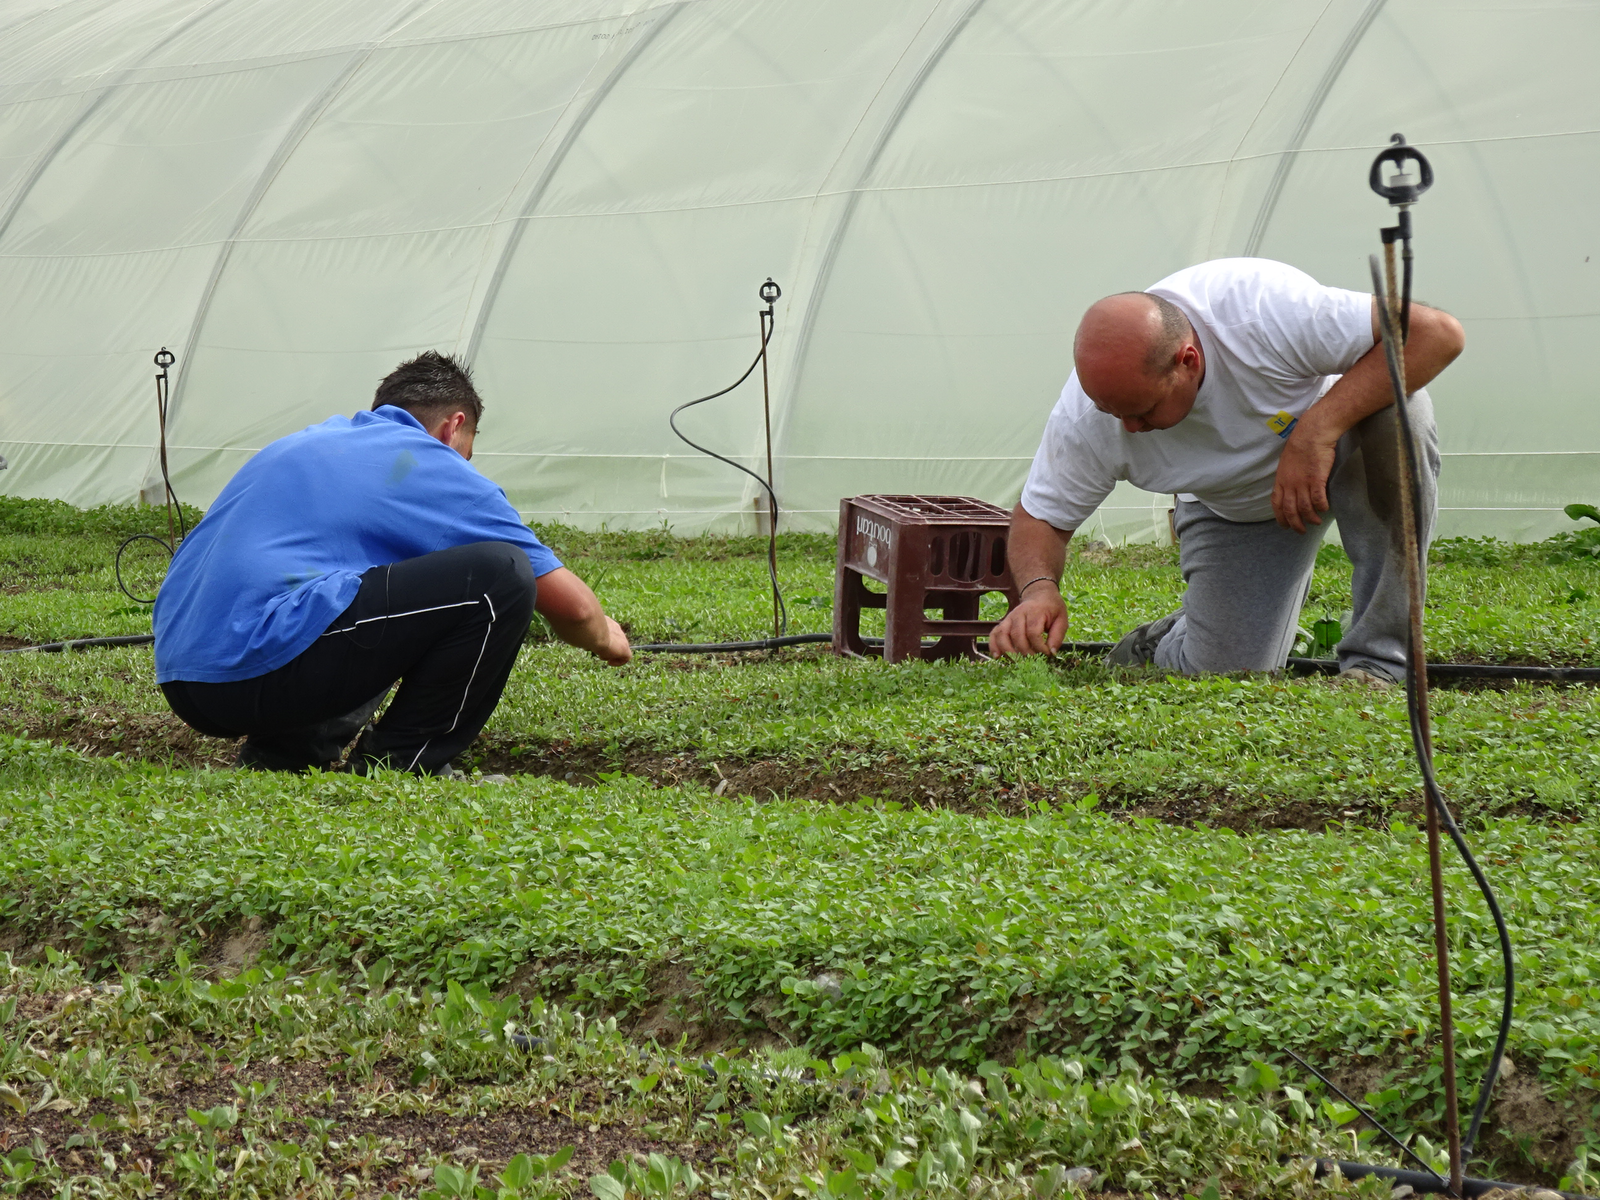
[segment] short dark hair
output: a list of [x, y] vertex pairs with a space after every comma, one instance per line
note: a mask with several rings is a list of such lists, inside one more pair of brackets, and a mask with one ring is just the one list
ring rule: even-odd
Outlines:
[[459, 412], [465, 413], [475, 430], [480, 420], [483, 404], [473, 384], [470, 368], [453, 357], [429, 350], [398, 366], [378, 386], [372, 406], [374, 410], [383, 405], [390, 405], [404, 409], [425, 425], [432, 425]]

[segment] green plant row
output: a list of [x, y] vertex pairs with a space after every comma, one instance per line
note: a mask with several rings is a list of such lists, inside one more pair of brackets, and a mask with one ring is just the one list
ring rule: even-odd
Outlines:
[[[793, 763], [796, 771], [924, 768], [959, 779], [980, 793], [996, 783], [1098, 792], [1121, 803], [1169, 797], [1216, 798], [1220, 805], [1309, 803], [1324, 811], [1411, 801], [1420, 788], [1411, 754], [1402, 695], [1347, 688], [1323, 679], [1277, 680], [1266, 677], [1156, 678], [1112, 672], [1094, 663], [1063, 670], [1036, 658], [1017, 664], [883, 664], [823, 658], [718, 671], [681, 670], [669, 665], [620, 672], [596, 669], [570, 653], [548, 663], [539, 651], [525, 656], [488, 731], [501, 744], [524, 742], [536, 756], [550, 745], [609, 746], [619, 762], [626, 750], [691, 751], [705, 761], [756, 759]], [[1438, 771], [1452, 801], [1474, 813], [1524, 804], [1559, 812], [1585, 812], [1600, 796], [1600, 692], [1527, 687], [1503, 692], [1439, 692], [1434, 698]]]
[[[85, 510], [59, 501], [0, 495], [0, 534], [96, 539], [122, 539], [139, 533], [165, 537], [167, 530], [167, 509], [163, 506], [126, 505], [108, 504]], [[181, 509], [188, 528], [193, 528], [204, 515], [201, 510], [185, 503]]]
[[[1435, 658], [1493, 662], [1600, 663], [1595, 624], [1600, 600], [1599, 557], [1573, 549], [1600, 536], [1600, 526], [1529, 546], [1482, 539], [1438, 542], [1430, 578], [1429, 645]], [[771, 627], [763, 538], [675, 538], [666, 530], [637, 533], [589, 533], [560, 525], [538, 529], [639, 640], [728, 640], [754, 636]], [[148, 610], [132, 604], [116, 586], [111, 563], [117, 544], [131, 532], [165, 535], [165, 510], [110, 506], [85, 513], [55, 502], [0, 497], [0, 558], [21, 588], [0, 595], [0, 633], [32, 642], [148, 631]], [[1134, 625], [1176, 608], [1183, 588], [1174, 549], [1153, 547], [1091, 548], [1072, 558], [1065, 581], [1076, 640], [1113, 640]], [[788, 598], [792, 633], [830, 629], [833, 588], [833, 540], [821, 535], [785, 534], [779, 538], [779, 569]], [[1338, 620], [1350, 607], [1350, 565], [1337, 546], [1321, 551], [1302, 623], [1309, 630], [1319, 621]], [[160, 583], [156, 549], [144, 544], [127, 564], [143, 588]], [[995, 618], [1005, 609], [1001, 597], [986, 598], [984, 615]], [[866, 614], [866, 633], [882, 633], [882, 611]]]
[[[821, 1056], [872, 1043], [894, 1057], [973, 1065], [1011, 1053], [1069, 1051], [1097, 1071], [1153, 1070], [1173, 1082], [1225, 1080], [1251, 1060], [1285, 1063], [1284, 1048], [1332, 1063], [1377, 1062], [1396, 1071], [1383, 1103], [1389, 1117], [1432, 1129], [1441, 1113], [1425, 1072], [1436, 1057], [1425, 845], [1416, 828], [1249, 836], [1103, 818], [1089, 802], [1010, 821], [864, 805], [836, 808], [733, 801], [697, 788], [655, 790], [622, 777], [588, 790], [537, 779], [502, 786], [335, 776], [294, 779], [89, 763], [36, 744], [14, 742], [0, 767], [8, 855], [0, 871], [0, 918], [16, 935], [50, 937], [102, 969], [131, 958], [163, 959], [260, 918], [270, 932], [272, 956], [301, 970], [388, 959], [405, 980], [518, 986], [620, 1013], [662, 1008], [684, 1027], [786, 1038]], [[1491, 820], [1473, 834], [1516, 930], [1521, 984], [1512, 1052], [1590, 1127], [1600, 1069], [1600, 954], [1589, 931], [1599, 893], [1597, 827]], [[1493, 933], [1464, 871], [1449, 871], [1460, 1062], [1469, 1079], [1484, 1063], [1499, 1010], [1499, 964]]]
[[[1153, 1194], [1384, 1200], [1387, 1185], [1314, 1179], [1311, 1156], [1388, 1158], [1369, 1132], [1334, 1132], [1349, 1116], [1333, 1103], [1316, 1104], [1263, 1062], [1247, 1064], [1218, 1098], [1184, 1097], [1135, 1074], [1097, 1075], [1076, 1060], [1049, 1057], [980, 1065], [976, 1073], [892, 1067], [872, 1046], [818, 1061], [790, 1051], [690, 1061], [675, 1051], [628, 1041], [616, 1024], [541, 1001], [498, 1000], [479, 985], [438, 989], [395, 984], [382, 960], [349, 983], [329, 971], [297, 976], [278, 968], [251, 968], [235, 978], [209, 981], [181, 960], [174, 975], [89, 985], [74, 960], [55, 952], [36, 968], [19, 968], [0, 955], [0, 1101], [33, 1127], [0, 1151], [0, 1193], [140, 1198], [164, 1193], [195, 1196], [418, 1197], [422, 1200], [552, 1200], [577, 1194], [601, 1200], [670, 1200], [700, 1194], [724, 1200], [793, 1195], [835, 1200], [1056, 1200], [1094, 1187]], [[446, 1138], [453, 1125], [521, 1118], [548, 1146], [499, 1156], [421, 1151], [403, 1135], [430, 1126]], [[577, 1147], [586, 1129], [646, 1148], [605, 1163]], [[1419, 1137], [1415, 1149], [1436, 1161], [1437, 1150]]]
[[[636, 757], [682, 756], [703, 778], [745, 762], [769, 764], [763, 788], [803, 790], [819, 776], [837, 781], [824, 796], [851, 799], [895, 786], [897, 796], [921, 797], [923, 784], [980, 807], [1004, 796], [1099, 793], [1113, 807], [1182, 801], [1199, 815], [1281, 810], [1297, 805], [1337, 820], [1344, 811], [1369, 821], [1395, 806], [1419, 803], [1401, 695], [1340, 686], [1324, 679], [1161, 678], [1112, 672], [1096, 664], [883, 664], [794, 655], [730, 666], [645, 658], [624, 670], [607, 669], [564, 647], [541, 645], [526, 649], [478, 749], [502, 765], [539, 767], [576, 756], [575, 770], [619, 769]], [[1600, 797], [1600, 691], [1525, 686], [1503, 691], [1435, 691], [1437, 766], [1450, 801], [1468, 815], [1522, 810], [1570, 817], [1593, 810]], [[156, 686], [147, 648], [81, 654], [0, 656], [0, 727], [76, 740], [91, 729], [107, 750], [137, 736], [141, 753], [161, 757], [163, 744], [142, 730], [179, 730]]]

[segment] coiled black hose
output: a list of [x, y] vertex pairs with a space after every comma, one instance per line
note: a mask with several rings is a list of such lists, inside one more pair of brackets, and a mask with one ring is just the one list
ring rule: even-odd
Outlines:
[[153, 360], [159, 369], [156, 378], [158, 407], [159, 463], [167, 508], [168, 537], [164, 539], [148, 534], [136, 534], [121, 542], [114, 555], [114, 573], [118, 587], [128, 598], [141, 605], [154, 605], [155, 597], [147, 599], [135, 594], [124, 580], [122, 568], [123, 555], [135, 542], [150, 541], [162, 548], [171, 560], [178, 546], [187, 535], [186, 520], [170, 479], [166, 439], [169, 389], [168, 368], [176, 362], [175, 356], [164, 345]]
[[[740, 386], [765, 359], [770, 338], [770, 327], [763, 322], [761, 348], [749, 367], [734, 383], [716, 392], [679, 405], [669, 414], [669, 425], [676, 436], [691, 448], [729, 465], [751, 477], [767, 494], [771, 507], [772, 530], [776, 532], [780, 510], [774, 488], [756, 472], [731, 459], [693, 441], [679, 429], [676, 423], [677, 416], [685, 410], [725, 395]], [[787, 612], [776, 570], [775, 559], [769, 555], [768, 568], [775, 602], [779, 615], [779, 637], [770, 640], [778, 643], [786, 632], [788, 623]], [[752, 649], [769, 648], [761, 646], [745, 646]], [[633, 647], [638, 651], [645, 647]]]

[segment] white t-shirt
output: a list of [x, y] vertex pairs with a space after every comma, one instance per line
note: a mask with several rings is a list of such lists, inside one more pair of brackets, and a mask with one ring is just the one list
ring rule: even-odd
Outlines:
[[1280, 452], [1295, 421], [1373, 345], [1370, 294], [1322, 286], [1304, 272], [1268, 259], [1234, 258], [1209, 261], [1173, 274], [1146, 291], [1176, 305], [1193, 324], [1205, 356], [1205, 373], [1191, 413], [1170, 429], [1129, 434], [1116, 417], [1097, 411], [1072, 373], [1049, 419], [1020, 500], [1026, 512], [1064, 531], [1080, 528], [1121, 479], [1156, 493], [1184, 493], [1226, 519], [1245, 523], [1273, 519], [1271, 498]]

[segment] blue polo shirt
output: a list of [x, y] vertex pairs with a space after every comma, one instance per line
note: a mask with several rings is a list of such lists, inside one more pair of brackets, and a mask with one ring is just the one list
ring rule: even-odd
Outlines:
[[432, 437], [410, 413], [387, 404], [375, 411], [335, 417], [271, 443], [241, 467], [178, 550], [158, 594], [153, 616], [157, 681], [229, 682], [253, 678], [285, 665], [310, 646], [355, 599], [364, 570], [480, 541], [501, 541], [523, 547], [538, 577], [562, 564], [523, 524], [500, 488], [483, 476], [459, 453]]

